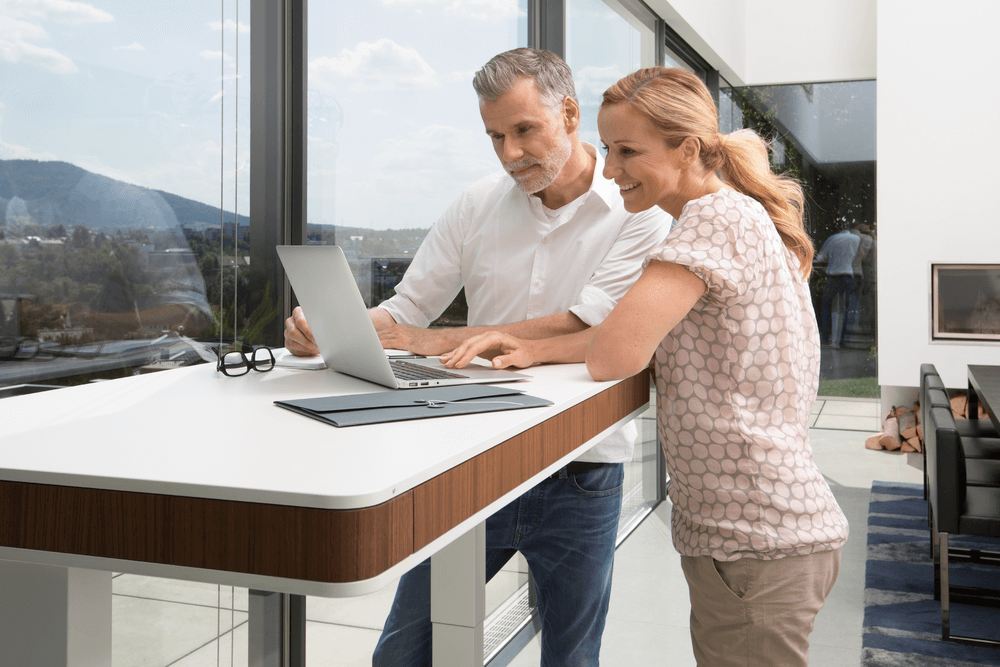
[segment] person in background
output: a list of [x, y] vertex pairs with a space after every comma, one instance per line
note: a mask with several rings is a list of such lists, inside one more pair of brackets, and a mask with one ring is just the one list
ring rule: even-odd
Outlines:
[[[432, 228], [391, 299], [369, 311], [384, 346], [430, 355], [450, 350], [473, 334], [498, 328], [524, 338], [541, 338], [584, 330], [600, 323], [640, 274], [642, 258], [664, 242], [671, 218], [659, 209], [629, 214], [615, 185], [602, 176], [603, 160], [594, 147], [579, 140], [580, 113], [571, 72], [565, 62], [550, 52], [522, 48], [496, 55], [473, 78], [485, 130], [504, 169], [469, 187]], [[624, 475], [623, 462], [632, 460], [636, 428], [630, 423], [486, 520], [486, 577], [490, 580], [518, 550], [525, 556], [536, 583], [541, 624], [541, 665], [596, 666], [608, 607]], [[374, 665], [427, 665], [431, 661], [430, 566], [429, 559], [403, 576], [372, 661]], [[426, 329], [464, 286], [469, 307], [469, 328]], [[286, 323], [285, 346], [296, 355], [317, 353], [303, 313], [298, 309]]]
[[865, 275], [865, 267], [870, 265], [868, 259], [874, 248], [874, 239], [870, 234], [870, 229], [868, 225], [861, 223], [852, 229], [851, 233], [859, 238], [859, 246], [852, 263], [852, 271], [853, 277], [849, 311], [852, 326], [860, 326], [868, 320], [867, 305], [865, 291], [868, 281]]
[[807, 666], [809, 637], [817, 614], [838, 577], [841, 549], [848, 537], [847, 520], [813, 459], [807, 423], [817, 395], [820, 359], [819, 334], [808, 285], [814, 247], [803, 226], [803, 194], [796, 181], [771, 173], [765, 141], [749, 129], [720, 135], [714, 101], [697, 76], [677, 68], [649, 68], [628, 75], [606, 91], [597, 124], [608, 152], [603, 173], [617, 182], [630, 213], [660, 207], [678, 220], [662, 246], [647, 255], [644, 273], [599, 327], [544, 341], [525, 341], [497, 331], [474, 338], [442, 358], [457, 368], [482, 351], [496, 352], [492, 362], [498, 367], [585, 360], [590, 373], [598, 382], [629, 377], [653, 362], [657, 396], [657, 425], [671, 480], [672, 534], [690, 590], [692, 642], [698, 665], [716, 667]]
[[[817, 262], [828, 261], [826, 272], [826, 282], [823, 292], [821, 306], [821, 324], [822, 344], [838, 348], [843, 344], [844, 335], [846, 331], [848, 303], [853, 290], [854, 277], [853, 263], [860, 246], [860, 238], [846, 228], [828, 238], [815, 258]], [[833, 324], [833, 315], [836, 304], [843, 304], [836, 308], [840, 315], [837, 325]]]

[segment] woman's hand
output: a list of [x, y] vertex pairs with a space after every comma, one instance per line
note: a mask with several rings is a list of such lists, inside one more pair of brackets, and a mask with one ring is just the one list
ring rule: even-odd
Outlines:
[[492, 364], [495, 369], [500, 369], [510, 367], [525, 368], [535, 363], [536, 359], [533, 349], [533, 341], [523, 340], [510, 335], [494, 331], [472, 337], [466, 340], [453, 351], [444, 354], [439, 357], [447, 368], [463, 368], [477, 356], [493, 356]]

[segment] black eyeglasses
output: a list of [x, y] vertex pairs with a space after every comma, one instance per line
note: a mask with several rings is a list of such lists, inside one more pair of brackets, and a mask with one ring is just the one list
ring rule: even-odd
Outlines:
[[267, 372], [274, 368], [276, 361], [271, 349], [267, 347], [258, 347], [254, 348], [245, 344], [242, 349], [224, 352], [220, 349], [215, 349], [218, 356], [217, 372], [221, 371], [225, 376], [236, 377], [249, 373], [251, 369], [260, 372]]

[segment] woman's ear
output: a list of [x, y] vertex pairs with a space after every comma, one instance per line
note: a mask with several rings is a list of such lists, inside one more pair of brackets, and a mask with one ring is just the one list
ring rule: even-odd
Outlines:
[[700, 143], [698, 139], [692, 136], [687, 136], [682, 142], [679, 148], [682, 161], [687, 166], [691, 166], [697, 163], [700, 153]]

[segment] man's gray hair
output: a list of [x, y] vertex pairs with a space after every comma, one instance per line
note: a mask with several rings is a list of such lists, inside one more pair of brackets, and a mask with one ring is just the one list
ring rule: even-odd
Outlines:
[[518, 48], [501, 53], [494, 57], [477, 72], [473, 80], [473, 86], [480, 100], [493, 102], [525, 78], [532, 79], [540, 93], [543, 103], [554, 110], [561, 110], [565, 97], [569, 97], [578, 103], [571, 71], [565, 61], [552, 52], [527, 48]]

